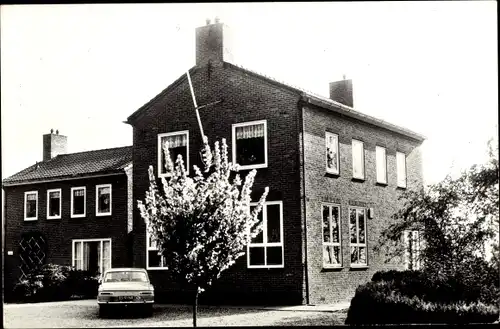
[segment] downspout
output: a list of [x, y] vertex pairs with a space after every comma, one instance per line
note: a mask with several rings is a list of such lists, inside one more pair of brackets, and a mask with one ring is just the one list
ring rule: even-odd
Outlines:
[[304, 132], [303, 107], [299, 102], [299, 109], [300, 113], [299, 118], [299, 123], [301, 134], [301, 141], [300, 160], [302, 164], [302, 174], [301, 172], [302, 180], [302, 195], [301, 195], [303, 207], [302, 211], [303, 215], [304, 227], [304, 248], [303, 248], [305, 256], [304, 261], [304, 265], [305, 269], [304, 273], [306, 296], [306, 304], [309, 305], [310, 304], [309, 289], [308, 266], [308, 261], [307, 238], [307, 220], [306, 203], [306, 199], [305, 165], [305, 156], [304, 149], [305, 151], [304, 140]]

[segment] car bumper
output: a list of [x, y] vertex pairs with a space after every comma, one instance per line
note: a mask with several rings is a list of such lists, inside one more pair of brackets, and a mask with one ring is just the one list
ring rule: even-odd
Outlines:
[[98, 299], [97, 303], [100, 305], [136, 305], [149, 304], [153, 304], [154, 302], [154, 300], [150, 300], [134, 301], [99, 301]]

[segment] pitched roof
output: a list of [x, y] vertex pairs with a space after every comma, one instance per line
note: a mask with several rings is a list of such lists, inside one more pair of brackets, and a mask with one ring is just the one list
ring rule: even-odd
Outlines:
[[37, 163], [3, 180], [3, 185], [17, 185], [17, 184], [61, 179], [64, 178], [75, 178], [83, 176], [121, 172], [132, 162], [132, 146], [121, 147], [97, 150], [75, 153], [59, 155], [49, 160]]
[[[353, 108], [300, 87], [279, 80], [264, 74], [233, 63], [223, 62], [225, 66], [239, 70], [265, 80], [274, 84], [292, 91], [301, 96], [302, 100], [308, 103], [313, 104], [356, 119], [390, 130], [422, 142], [427, 137], [403, 127], [385, 121], [358, 111]], [[128, 117], [126, 122], [130, 123], [136, 119], [142, 112], [148, 108], [157, 100], [167, 94], [169, 90], [180, 83], [186, 78], [186, 74], [183, 74], [175, 81], [156, 96], [141, 107]], [[195, 66], [188, 71], [196, 70], [199, 67]]]

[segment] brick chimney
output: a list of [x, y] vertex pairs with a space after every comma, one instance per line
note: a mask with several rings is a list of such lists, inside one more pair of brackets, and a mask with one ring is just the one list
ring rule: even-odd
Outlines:
[[59, 135], [59, 131], [57, 129], [55, 135], [53, 129], [51, 129], [50, 134], [43, 135], [43, 161], [49, 160], [58, 155], [67, 153], [67, 136]]
[[352, 79], [346, 79], [344, 74], [343, 80], [329, 83], [330, 99], [351, 107], [353, 107], [353, 92]]
[[231, 37], [228, 26], [220, 22], [219, 18], [215, 18], [215, 22], [211, 23], [210, 19], [205, 20], [207, 25], [196, 28], [196, 66], [204, 66], [210, 62], [214, 64], [224, 61], [228, 62], [232, 61], [232, 54], [230, 51], [230, 47]]

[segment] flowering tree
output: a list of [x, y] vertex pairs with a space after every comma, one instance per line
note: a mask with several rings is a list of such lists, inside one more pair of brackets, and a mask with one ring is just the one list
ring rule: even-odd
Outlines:
[[191, 178], [187, 176], [182, 157], [179, 155], [174, 166], [170, 158], [168, 143], [162, 145], [165, 156], [165, 166], [168, 178], [160, 178], [164, 189], [158, 190], [152, 166], [149, 167], [149, 175], [150, 185], [144, 202], [137, 200], [141, 216], [147, 225], [150, 236], [164, 259], [167, 270], [175, 280], [193, 287], [195, 294], [193, 305], [193, 325], [196, 326], [198, 295], [207, 288], [244, 253], [244, 249], [249, 239], [253, 238], [260, 232], [262, 224], [257, 217], [262, 207], [268, 192], [267, 187], [254, 210], [250, 211], [251, 191], [256, 171], [252, 171], [246, 175], [243, 185], [238, 172], [238, 165], [228, 162], [228, 151], [226, 142], [223, 138], [221, 147], [215, 141], [213, 153], [205, 136], [201, 154], [204, 167], [204, 173], [197, 166], [193, 166], [195, 175]]

